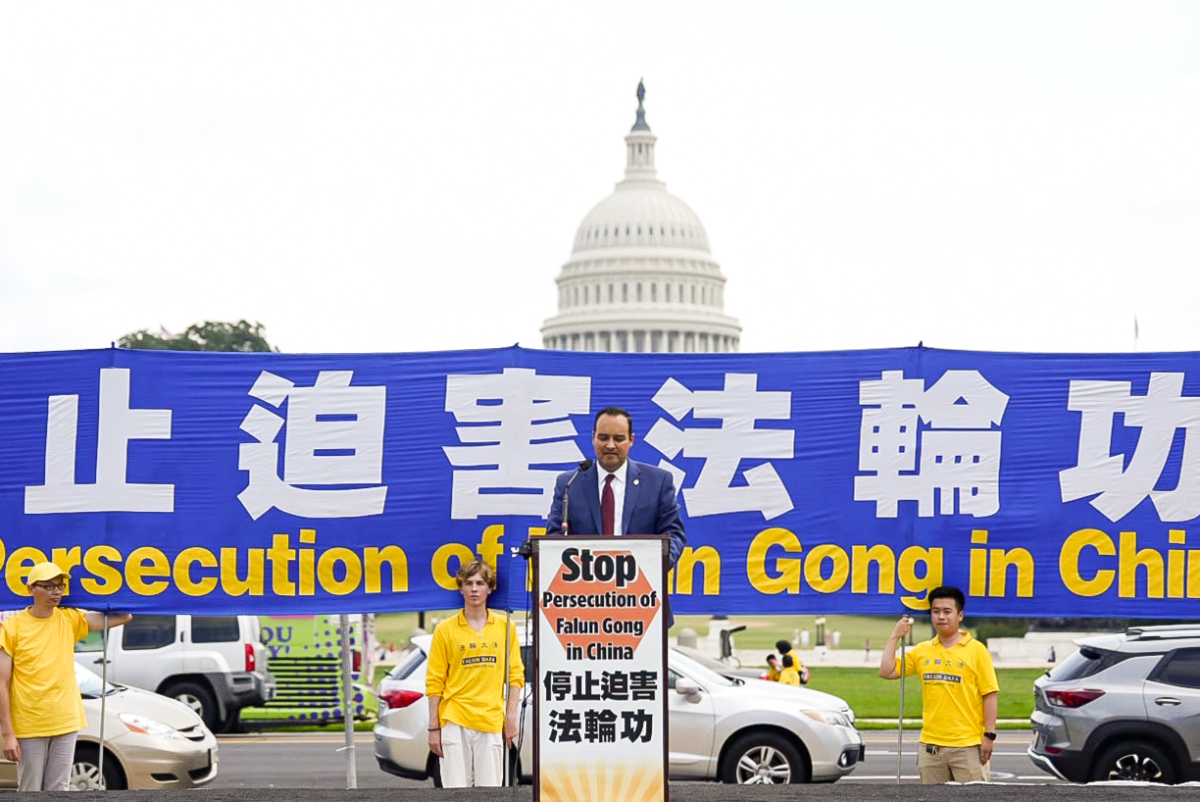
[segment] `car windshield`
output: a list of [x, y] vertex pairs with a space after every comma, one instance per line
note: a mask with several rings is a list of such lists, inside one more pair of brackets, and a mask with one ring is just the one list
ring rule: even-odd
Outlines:
[[85, 698], [99, 698], [101, 694], [101, 688], [105, 688], [104, 695], [115, 693], [119, 688], [111, 683], [104, 684], [103, 679], [90, 670], [76, 663], [75, 668], [76, 677], [80, 690], [81, 696]]
[[670, 650], [670, 662], [675, 666], [683, 670], [694, 678], [710, 684], [730, 686], [735, 685], [733, 681], [713, 671], [709, 668], [684, 654], [676, 650]]

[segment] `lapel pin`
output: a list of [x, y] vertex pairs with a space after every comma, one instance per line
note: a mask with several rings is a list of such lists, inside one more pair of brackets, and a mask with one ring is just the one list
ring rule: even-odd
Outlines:
[[640, 479], [634, 479], [633, 481], [633, 485], [637, 486], [640, 482]]

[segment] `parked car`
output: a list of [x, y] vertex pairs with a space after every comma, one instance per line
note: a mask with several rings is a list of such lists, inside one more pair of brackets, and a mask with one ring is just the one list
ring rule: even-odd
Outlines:
[[[76, 663], [76, 674], [88, 723], [79, 733], [71, 775], [71, 790], [112, 790], [183, 789], [210, 784], [218, 774], [217, 742], [212, 733], [189, 707], [159, 694], [109, 683], [105, 687], [100, 677]], [[17, 788], [16, 764], [0, 757], [0, 788]], [[105, 750], [102, 775], [99, 756], [102, 687], [104, 691]]]
[[1200, 626], [1155, 626], [1128, 629], [1125, 633], [1092, 637], [1075, 641], [1081, 648], [1034, 682], [1035, 708], [1031, 717], [1033, 740], [1027, 754], [1042, 770], [1072, 782], [1127, 780], [1173, 783], [1200, 779]]
[[[133, 620], [112, 632], [108, 640], [108, 680], [151, 691], [179, 700], [192, 708], [212, 731], [219, 732], [236, 726], [240, 710], [251, 705], [261, 705], [275, 696], [276, 681], [268, 669], [267, 651], [262, 641], [258, 616], [207, 616], [138, 614]], [[75, 662], [100, 674], [104, 661], [100, 633], [93, 633], [76, 646]]]
[[[842, 699], [825, 693], [749, 678], [729, 679], [714, 672], [675, 649], [668, 650], [668, 713], [669, 773], [672, 778], [719, 780], [724, 782], [756, 784], [832, 782], [852, 772], [864, 756], [864, 743], [854, 725], [854, 713]], [[439, 785], [438, 760], [427, 749], [428, 704], [424, 696], [427, 657], [432, 635], [413, 637], [413, 646], [379, 684], [380, 720], [374, 730], [376, 758], [382, 770], [405, 778], [423, 779], [430, 777]], [[526, 692], [523, 717], [524, 734], [519, 755], [519, 773], [527, 780], [532, 770], [533, 705], [528, 692], [533, 686], [530, 647], [522, 647], [526, 670]]]

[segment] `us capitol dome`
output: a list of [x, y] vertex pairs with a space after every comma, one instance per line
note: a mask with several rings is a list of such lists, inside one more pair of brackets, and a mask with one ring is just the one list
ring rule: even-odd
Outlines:
[[627, 164], [624, 180], [616, 184], [614, 192], [591, 209], [577, 230], [571, 256], [556, 279], [559, 291], [558, 314], [546, 320], [541, 330], [545, 349], [627, 352], [737, 352], [741, 327], [736, 319], [723, 312], [723, 292], [726, 279], [711, 254], [705, 228], [693, 209], [666, 190], [666, 185], [657, 178], [654, 160], [656, 138], [645, 120], [643, 84], [639, 82], [637, 118], [626, 138]]

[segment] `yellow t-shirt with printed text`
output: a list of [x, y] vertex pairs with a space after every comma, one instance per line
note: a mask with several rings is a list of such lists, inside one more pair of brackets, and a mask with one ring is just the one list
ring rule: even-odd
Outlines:
[[82, 611], [72, 608], [55, 608], [50, 617], [43, 619], [32, 616], [28, 609], [6, 619], [0, 627], [0, 648], [12, 657], [12, 674], [10, 686], [10, 711], [16, 738], [50, 737], [77, 731], [86, 726], [86, 718], [75, 673], [74, 644], [88, 635], [89, 628]]
[[[1000, 690], [990, 655], [986, 647], [965, 631], [961, 631], [962, 637], [953, 647], [945, 649], [937, 638], [917, 644], [905, 654], [905, 677], [917, 676], [922, 683], [923, 711], [922, 743], [951, 747], [964, 747], [980, 745], [984, 731], [983, 696]], [[896, 670], [900, 674], [900, 661], [897, 657]]]
[[[458, 615], [440, 623], [434, 632], [426, 675], [426, 695], [442, 697], [439, 713], [439, 725], [452, 722], [462, 727], [482, 732], [503, 732], [505, 712], [503, 691], [505, 632], [506, 617], [488, 610], [488, 619], [481, 633], [477, 632], [467, 623], [464, 613], [460, 611]], [[509, 647], [509, 684], [516, 687], [524, 686], [524, 668], [515, 626], [509, 622], [507, 640]]]

